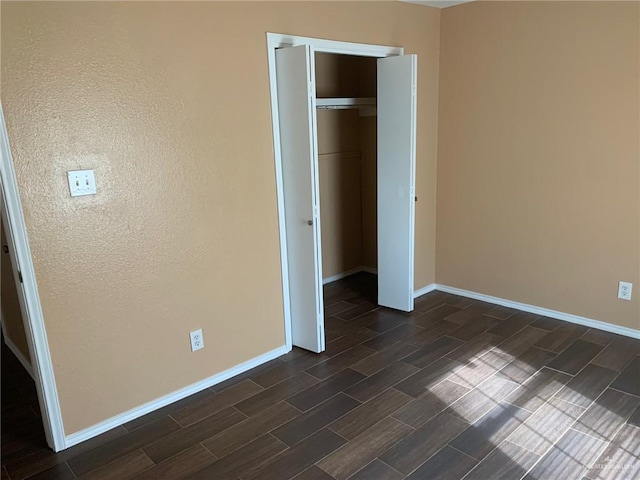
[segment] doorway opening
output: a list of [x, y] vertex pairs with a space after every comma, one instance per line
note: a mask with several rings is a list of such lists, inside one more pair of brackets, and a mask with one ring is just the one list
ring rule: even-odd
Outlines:
[[415, 170], [416, 86], [416, 55], [403, 55], [403, 48], [349, 43], [267, 33], [278, 202], [285, 319], [286, 344], [320, 352], [325, 350], [323, 285], [360, 271], [377, 272], [377, 304], [404, 311], [413, 310], [413, 282]]
[[6, 241], [7, 252], [3, 254], [2, 262], [8, 260], [11, 265], [28, 354], [28, 362], [24, 354], [24, 364], [30, 367], [30, 373], [34, 381], [36, 394], [46, 442], [55, 452], [67, 448], [53, 369], [36, 280], [34, 268], [18, 188], [2, 107], [0, 107], [0, 208]]
[[323, 284], [326, 285], [362, 271], [377, 274], [377, 180], [376, 169], [377, 151], [376, 99], [377, 91], [376, 58], [318, 52], [315, 56], [315, 81], [320, 201], [322, 270]]

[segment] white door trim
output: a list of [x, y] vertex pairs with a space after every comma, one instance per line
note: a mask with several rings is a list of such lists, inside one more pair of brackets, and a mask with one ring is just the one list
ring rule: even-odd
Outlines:
[[287, 258], [286, 227], [284, 212], [284, 198], [281, 151], [278, 107], [275, 50], [278, 48], [309, 44], [315, 52], [320, 52], [355, 55], [381, 58], [400, 55], [404, 54], [404, 49], [400, 47], [383, 46], [345, 42], [298, 36], [273, 33], [267, 33], [268, 60], [274, 153], [279, 230], [284, 315], [285, 325], [285, 339], [287, 348], [291, 351], [292, 345], [290, 300], [290, 288], [288, 278], [289, 268]]
[[[12, 242], [15, 256], [12, 260], [24, 323], [25, 330], [47, 443], [55, 452], [66, 448], [63, 423], [50, 352], [28, 239], [18, 187], [2, 107], [0, 103], [0, 148], [1, 152], [0, 173], [3, 207], [2, 215], [6, 217], [7, 241]], [[23, 280], [21, 288], [16, 271], [19, 267]]]

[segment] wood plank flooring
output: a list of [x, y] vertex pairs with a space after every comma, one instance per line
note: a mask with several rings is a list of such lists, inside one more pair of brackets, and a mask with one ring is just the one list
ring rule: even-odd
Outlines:
[[630, 479], [640, 477], [640, 341], [613, 334], [436, 291], [417, 299], [414, 313], [404, 313], [376, 307], [375, 276], [360, 274], [325, 286], [326, 351], [319, 356], [299, 349], [188, 398], [55, 455], [46, 446], [33, 382], [9, 350], [2, 343], [2, 480], [63, 479], [385, 480], [562, 479], [569, 480]]

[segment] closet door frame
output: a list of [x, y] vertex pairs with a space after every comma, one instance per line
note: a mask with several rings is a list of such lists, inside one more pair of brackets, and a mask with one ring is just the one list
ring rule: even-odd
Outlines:
[[285, 214], [285, 206], [280, 136], [280, 125], [278, 107], [276, 68], [276, 49], [302, 45], [310, 45], [312, 52], [330, 53], [381, 58], [403, 55], [405, 50], [401, 47], [396, 47], [345, 42], [275, 33], [267, 33], [267, 41], [272, 124], [275, 164], [277, 199], [281, 263], [284, 316], [285, 324], [285, 341], [287, 349], [292, 349], [292, 322], [290, 306], [289, 263], [288, 265]]

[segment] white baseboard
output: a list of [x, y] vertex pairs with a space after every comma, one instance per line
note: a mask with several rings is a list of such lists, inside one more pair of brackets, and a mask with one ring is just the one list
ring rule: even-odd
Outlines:
[[414, 291], [413, 297], [414, 299], [431, 292], [435, 290], [436, 290], [437, 286], [435, 283], [433, 283]]
[[65, 448], [68, 448], [149, 413], [170, 404], [206, 389], [230, 378], [276, 358], [288, 352], [288, 348], [284, 345], [275, 349], [222, 372], [169, 394], [120, 414], [90, 427], [65, 437]]
[[361, 272], [365, 272], [373, 274], [377, 274], [377, 269], [371, 267], [365, 266], [360, 266], [355, 268], [329, 276], [330, 277], [323, 278], [323, 285], [334, 282], [347, 277]]
[[5, 331], [3, 337], [6, 345], [16, 357], [31, 377], [33, 379], [35, 379], [33, 369], [30, 363], [15, 344], [7, 336]]
[[636, 330], [629, 328], [620, 326], [597, 320], [527, 304], [508, 300], [458, 288], [437, 284], [435, 289], [445, 292], [503, 306], [512, 308], [531, 313], [545, 316], [592, 328], [594, 328], [637, 339], [640, 339], [640, 330]]
[[[65, 449], [75, 445], [172, 403], [187, 397], [276, 358], [288, 352], [288, 346], [284, 345], [280, 347], [220, 373], [118, 415], [85, 429], [65, 437]], [[640, 339], [640, 331], [588, 318], [522, 303], [461, 289], [433, 283], [414, 291], [414, 299], [435, 290], [441, 291], [549, 317], [634, 338]], [[33, 377], [31, 367], [14, 344], [5, 336], [5, 342]], [[351, 271], [327, 278], [323, 283], [328, 283], [362, 271], [371, 271], [370, 267], [360, 267]]]

